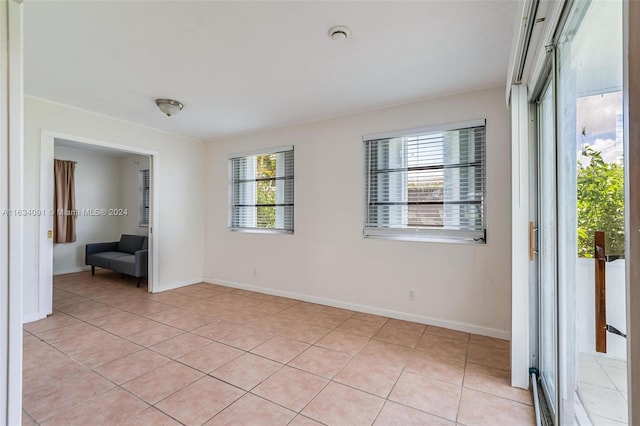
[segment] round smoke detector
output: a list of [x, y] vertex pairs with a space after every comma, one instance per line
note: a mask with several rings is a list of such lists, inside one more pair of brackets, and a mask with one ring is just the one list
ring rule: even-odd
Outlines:
[[335, 26], [331, 28], [330, 28], [328, 32], [329, 35], [332, 40], [340, 41], [341, 40], [345, 40], [349, 37], [350, 33], [350, 31], [348, 27], [344, 26]]

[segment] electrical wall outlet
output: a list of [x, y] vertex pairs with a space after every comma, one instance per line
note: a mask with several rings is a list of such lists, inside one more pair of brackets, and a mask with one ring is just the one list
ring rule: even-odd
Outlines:
[[409, 300], [411, 301], [415, 301], [415, 292], [414, 290], [410, 290], [409, 293]]

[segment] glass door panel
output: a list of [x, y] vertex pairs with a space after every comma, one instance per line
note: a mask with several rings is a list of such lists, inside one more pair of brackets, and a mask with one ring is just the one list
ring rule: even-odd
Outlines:
[[556, 307], [557, 297], [556, 232], [557, 228], [556, 213], [556, 159], [554, 99], [553, 81], [551, 79], [542, 95], [538, 106], [539, 164], [539, 207], [538, 224], [540, 237], [539, 250], [540, 279], [539, 284], [539, 367], [542, 385], [551, 411], [554, 416], [557, 411], [557, 401], [556, 397], [557, 383], [557, 311]]

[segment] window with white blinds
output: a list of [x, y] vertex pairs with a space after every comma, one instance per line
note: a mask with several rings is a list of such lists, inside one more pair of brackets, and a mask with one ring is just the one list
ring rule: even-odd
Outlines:
[[374, 136], [364, 138], [365, 172], [365, 217], [364, 236], [406, 239], [448, 241], [454, 240], [486, 243], [485, 198], [485, 120], [475, 122]]
[[234, 230], [265, 231], [273, 231], [293, 233], [294, 229], [294, 152], [293, 147], [287, 147], [264, 153], [230, 158], [230, 200], [229, 229]]
[[139, 222], [140, 226], [149, 226], [150, 202], [150, 194], [149, 169], [140, 170], [139, 174], [140, 192], [140, 220]]

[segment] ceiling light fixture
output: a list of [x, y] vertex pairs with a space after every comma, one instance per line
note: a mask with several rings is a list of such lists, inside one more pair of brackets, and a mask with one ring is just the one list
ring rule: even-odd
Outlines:
[[155, 102], [159, 109], [166, 115], [170, 117], [180, 112], [183, 108], [183, 104], [175, 100], [171, 99], [156, 99]]
[[328, 32], [329, 35], [332, 40], [340, 41], [342, 40], [346, 40], [350, 35], [350, 31], [348, 27], [344, 26], [335, 26], [331, 28], [330, 28]]

